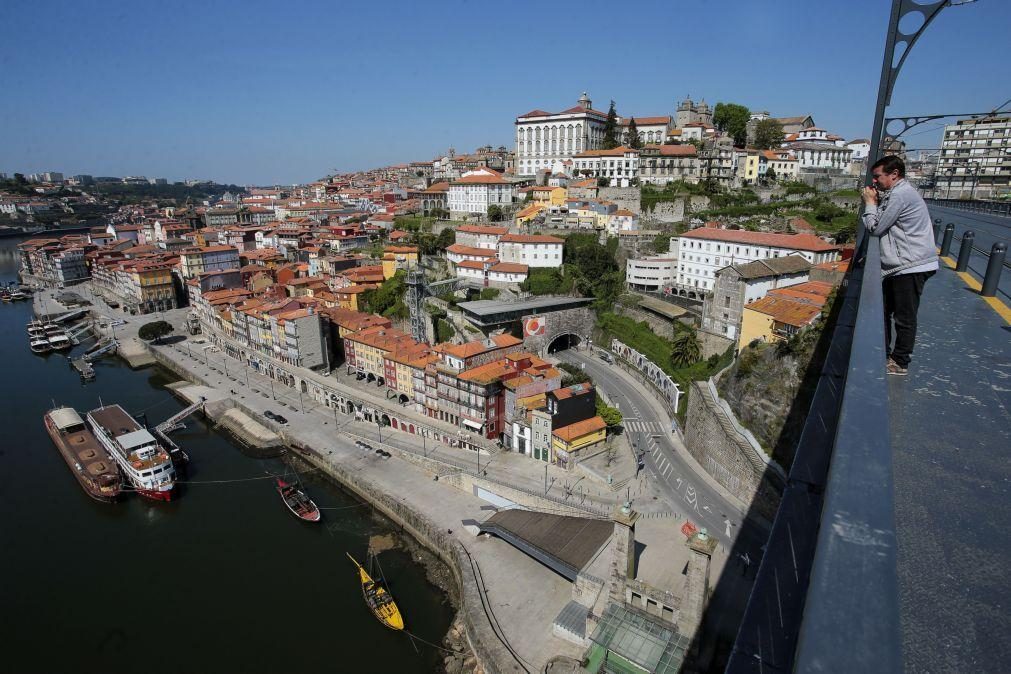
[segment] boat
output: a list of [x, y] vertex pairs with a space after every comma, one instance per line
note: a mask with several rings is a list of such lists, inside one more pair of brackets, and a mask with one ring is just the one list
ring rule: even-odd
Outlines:
[[292, 513], [304, 521], [317, 522], [321, 520], [321, 514], [318, 508], [312, 500], [296, 485], [288, 483], [279, 478], [276, 478], [276, 488], [278, 492], [285, 504]]
[[51, 438], [73, 474], [85, 492], [92, 498], [101, 502], [113, 502], [117, 500], [121, 490], [121, 478], [118, 466], [88, 429], [85, 423], [76, 410], [70, 407], [59, 407], [47, 412], [44, 416], [44, 423]]
[[153, 435], [143, 427], [119, 405], [109, 405], [87, 412], [87, 421], [96, 437], [117, 463], [131, 487], [148, 499], [163, 501], [171, 501], [175, 484], [175, 470], [170, 456], [159, 444]]
[[36, 321], [33, 321], [26, 325], [28, 336], [32, 338], [40, 337], [44, 338], [46, 333], [45, 329], [41, 323]]
[[47, 334], [47, 339], [52, 350], [59, 351], [72, 348], [73, 344], [71, 340], [63, 330], [51, 334]]
[[367, 571], [348, 553], [348, 556], [358, 569], [364, 598], [371, 611], [382, 624], [391, 629], [399, 631], [404, 629], [404, 624], [402, 616], [393, 598], [382, 585], [373, 580]]
[[33, 353], [40, 354], [44, 354], [50, 352], [52, 348], [48, 339], [43, 336], [42, 337], [38, 337], [30, 339], [30, 348]]
[[16, 290], [11, 291], [9, 296], [12, 301], [19, 301], [28, 299], [28, 295], [19, 289], [14, 289]]

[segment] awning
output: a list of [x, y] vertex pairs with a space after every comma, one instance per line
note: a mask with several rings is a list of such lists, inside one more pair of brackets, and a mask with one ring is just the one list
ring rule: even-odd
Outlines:
[[464, 418], [461, 422], [466, 426], [476, 431], [481, 431], [483, 424]]

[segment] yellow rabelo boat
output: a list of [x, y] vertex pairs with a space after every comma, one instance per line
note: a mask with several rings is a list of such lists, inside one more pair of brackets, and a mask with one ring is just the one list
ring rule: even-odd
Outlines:
[[367, 571], [348, 553], [348, 556], [358, 569], [364, 598], [367, 604], [379, 621], [389, 628], [398, 631], [404, 629], [404, 623], [400, 612], [393, 598], [382, 585], [374, 581]]

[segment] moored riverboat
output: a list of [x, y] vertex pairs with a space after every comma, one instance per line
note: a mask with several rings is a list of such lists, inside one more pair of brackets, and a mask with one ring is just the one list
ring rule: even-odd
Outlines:
[[404, 629], [403, 617], [393, 598], [382, 585], [373, 580], [369, 573], [348, 553], [348, 556], [358, 569], [363, 595], [367, 605], [379, 621], [388, 628], [399, 631]]
[[107, 405], [87, 413], [88, 422], [96, 437], [117, 463], [132, 488], [151, 500], [171, 501], [175, 484], [175, 470], [170, 456], [159, 444], [154, 436], [142, 426], [119, 405]]
[[280, 478], [276, 478], [276, 489], [286, 506], [292, 513], [303, 521], [316, 522], [320, 521], [321, 515], [319, 509], [303, 490], [299, 489], [297, 485], [289, 483]]
[[44, 416], [44, 422], [48, 433], [76, 479], [84, 491], [93, 499], [103, 502], [112, 502], [118, 499], [121, 485], [121, 478], [118, 466], [89, 430], [77, 411], [70, 407], [59, 407], [47, 412]]

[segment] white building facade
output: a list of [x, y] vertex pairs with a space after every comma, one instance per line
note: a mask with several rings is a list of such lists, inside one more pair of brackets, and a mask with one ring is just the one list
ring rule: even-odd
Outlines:
[[541, 235], [508, 234], [501, 237], [498, 246], [498, 258], [501, 262], [525, 265], [529, 267], [543, 267], [554, 268], [562, 266], [564, 240], [553, 236]]
[[573, 156], [583, 151], [601, 148], [604, 136], [604, 130], [607, 114], [592, 109], [592, 102], [584, 91], [575, 107], [556, 113], [552, 113], [537, 109], [517, 117], [515, 122], [516, 134], [515, 174], [525, 176], [535, 175], [540, 170], [551, 169], [558, 163], [571, 160]]
[[486, 215], [490, 206], [495, 205], [506, 207], [512, 203], [513, 187], [496, 172], [490, 169], [481, 168], [474, 171], [469, 171], [463, 174], [460, 179], [450, 183], [448, 190], [448, 205], [451, 216]]
[[676, 258], [668, 257], [648, 257], [640, 259], [628, 259], [626, 269], [626, 283], [630, 289], [645, 291], [657, 291], [673, 285], [676, 277], [678, 262]]
[[679, 254], [677, 276], [673, 284], [677, 294], [699, 300], [715, 286], [717, 271], [731, 265], [782, 257], [795, 254], [800, 255], [812, 265], [839, 260], [842, 248], [809, 234], [785, 234], [702, 227], [676, 237]]

